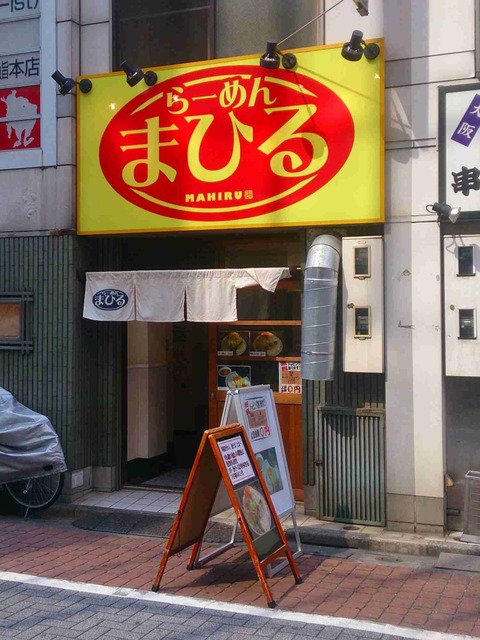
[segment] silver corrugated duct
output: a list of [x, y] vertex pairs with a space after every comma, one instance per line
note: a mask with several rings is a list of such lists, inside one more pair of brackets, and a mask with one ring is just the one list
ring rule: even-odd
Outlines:
[[303, 307], [301, 364], [302, 378], [310, 380], [329, 380], [333, 378], [333, 373], [335, 350], [336, 310], [337, 298], [338, 276], [341, 254], [341, 240], [331, 235], [321, 235], [316, 238], [308, 251], [305, 269]]

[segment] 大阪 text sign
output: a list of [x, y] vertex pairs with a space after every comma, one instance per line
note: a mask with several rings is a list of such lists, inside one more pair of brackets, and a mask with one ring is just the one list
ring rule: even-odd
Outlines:
[[79, 134], [78, 153], [79, 234], [92, 234], [132, 232], [315, 225], [321, 223], [383, 222], [383, 57], [351, 63], [340, 57], [340, 45], [297, 51], [298, 65], [295, 71], [262, 69], [256, 57], [219, 60], [155, 69], [159, 81], [150, 88], [143, 81], [132, 88], [127, 85], [124, 72], [92, 77], [93, 90], [86, 94], [78, 93]]

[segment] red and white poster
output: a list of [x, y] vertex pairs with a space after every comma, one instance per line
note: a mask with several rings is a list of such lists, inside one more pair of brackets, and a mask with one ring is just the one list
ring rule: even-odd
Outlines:
[[250, 398], [244, 402], [245, 414], [247, 418], [247, 422], [249, 429], [249, 435], [251, 442], [271, 436], [271, 430], [268, 421], [266, 402], [262, 396], [257, 398]]
[[0, 88], [0, 151], [40, 148], [40, 85], [19, 87]]
[[300, 394], [302, 393], [301, 374], [301, 365], [297, 362], [279, 362], [279, 393], [293, 393]]

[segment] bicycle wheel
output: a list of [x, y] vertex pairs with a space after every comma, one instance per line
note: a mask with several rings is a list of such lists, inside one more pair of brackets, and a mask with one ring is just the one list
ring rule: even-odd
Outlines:
[[34, 511], [39, 511], [47, 508], [53, 504], [59, 496], [63, 488], [65, 476], [64, 472], [57, 472], [57, 473], [35, 478], [7, 483], [5, 486], [12, 500], [18, 505], [26, 509]]

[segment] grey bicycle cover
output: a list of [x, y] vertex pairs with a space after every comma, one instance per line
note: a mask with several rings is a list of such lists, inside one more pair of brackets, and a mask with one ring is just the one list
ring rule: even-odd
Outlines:
[[0, 387], [0, 483], [8, 482], [42, 476], [66, 470], [64, 455], [57, 434], [48, 418], [26, 407], [20, 403], [4, 388]]

